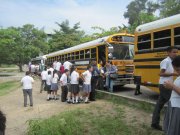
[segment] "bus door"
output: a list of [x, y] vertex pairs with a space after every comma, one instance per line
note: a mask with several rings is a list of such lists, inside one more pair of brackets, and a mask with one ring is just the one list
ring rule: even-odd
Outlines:
[[98, 46], [98, 58], [99, 62], [101, 59], [103, 63], [104, 64], [106, 60], [106, 46], [104, 45], [100, 45], [102, 46]]

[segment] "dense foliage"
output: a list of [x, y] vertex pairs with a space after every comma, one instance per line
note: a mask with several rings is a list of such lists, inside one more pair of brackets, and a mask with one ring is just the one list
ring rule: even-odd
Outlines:
[[95, 32], [89, 35], [85, 34], [84, 30], [80, 30], [80, 23], [76, 23], [71, 28], [68, 20], [61, 22], [56, 22], [58, 29], [54, 30], [54, 34], [50, 35], [50, 40], [48, 36], [43, 30], [36, 29], [34, 25], [28, 24], [21, 27], [0, 28], [0, 64], [15, 64], [19, 66], [20, 70], [22, 70], [22, 65], [28, 62], [32, 58], [37, 56], [40, 54], [44, 54], [63, 49], [82, 43], [90, 41], [98, 38], [116, 33], [121, 32], [128, 31], [126, 32], [134, 33], [135, 28], [139, 25], [153, 21], [157, 19], [166, 17], [174, 15], [180, 13], [180, 7], [179, 0], [157, 0], [157, 2], [150, 0], [134, 0], [127, 5], [127, 10], [124, 14], [124, 18], [128, 19], [129, 24], [126, 26], [122, 24], [124, 26], [119, 26], [111, 28], [108, 31], [98, 26], [91, 27]]

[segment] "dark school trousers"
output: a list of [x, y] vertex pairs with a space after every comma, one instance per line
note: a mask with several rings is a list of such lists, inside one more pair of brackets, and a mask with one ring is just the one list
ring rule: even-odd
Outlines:
[[163, 86], [165, 85], [160, 84], [159, 86], [160, 94], [155, 106], [154, 113], [153, 111], [152, 124], [155, 125], [159, 125], [160, 121], [160, 113], [166, 102], [167, 103], [169, 101], [171, 94], [172, 90], [167, 89]]
[[68, 92], [68, 87], [66, 86], [61, 86], [62, 91], [61, 96], [61, 101], [64, 102], [66, 101]]
[[32, 93], [32, 89], [23, 89], [24, 101], [24, 105], [26, 108], [27, 104], [27, 96], [29, 96], [30, 104], [30, 106], [33, 106], [33, 102]]
[[98, 80], [98, 76], [92, 76], [91, 81], [91, 90], [89, 98], [90, 101], [94, 101], [96, 98], [96, 91], [95, 91]]

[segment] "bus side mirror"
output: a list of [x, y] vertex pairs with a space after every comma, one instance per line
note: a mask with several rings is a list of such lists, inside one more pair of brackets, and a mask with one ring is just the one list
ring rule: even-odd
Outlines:
[[108, 56], [109, 59], [112, 59], [113, 57], [112, 53], [109, 53]]

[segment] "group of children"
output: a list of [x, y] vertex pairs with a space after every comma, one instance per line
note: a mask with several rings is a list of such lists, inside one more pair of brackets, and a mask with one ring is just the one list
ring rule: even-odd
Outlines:
[[[91, 91], [91, 80], [93, 68], [92, 66], [88, 66], [86, 71], [80, 76], [78, 72], [77, 73], [77, 69], [75, 66], [71, 65], [72, 66], [68, 69], [65, 69], [63, 73], [61, 73], [55, 69], [52, 68], [44, 69], [44, 71], [42, 71], [41, 76], [42, 81], [40, 93], [43, 89], [47, 91], [47, 101], [52, 100], [50, 99], [58, 100], [57, 92], [59, 88], [58, 86], [60, 85], [61, 87], [61, 101], [63, 102], [72, 103], [74, 104], [82, 102], [89, 103], [89, 95]], [[84, 92], [80, 92], [79, 83], [80, 78], [83, 82], [84, 82], [82, 87], [83, 91]]]

